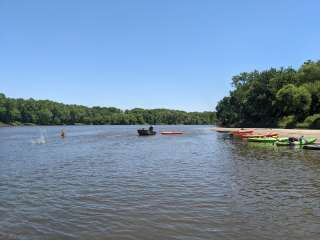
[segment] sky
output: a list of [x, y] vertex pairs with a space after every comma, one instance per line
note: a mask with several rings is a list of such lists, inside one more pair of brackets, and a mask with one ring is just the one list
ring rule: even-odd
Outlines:
[[166, 108], [190, 111], [199, 111], [214, 110], [217, 102], [231, 91], [231, 77], [242, 72], [256, 70], [263, 70], [273, 67], [291, 66], [296, 68], [305, 61], [319, 59], [320, 47], [320, 19], [319, 15], [320, 1], [314, 0], [266, 0], [262, 1], [250, 0], [225, 0], [221, 1], [209, 0], [46, 0], [0, 0], [0, 91], [9, 97], [22, 98], [48, 99], [69, 104], [80, 104], [88, 106], [112, 106], [124, 109], [130, 109], [135, 107], [150, 108]]

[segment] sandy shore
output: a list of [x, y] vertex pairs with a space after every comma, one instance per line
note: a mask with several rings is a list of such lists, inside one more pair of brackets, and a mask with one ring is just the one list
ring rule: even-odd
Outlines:
[[[245, 128], [247, 129], [251, 129], [255, 131], [255, 132], [259, 134], [263, 134], [273, 132], [278, 133], [280, 137], [298, 137], [302, 136], [307, 137], [314, 137], [318, 138], [317, 143], [320, 143], [320, 130], [300, 129], [280, 129], [260, 128]], [[241, 129], [239, 128], [230, 128], [216, 127], [211, 129], [218, 132], [227, 131], [236, 131]]]

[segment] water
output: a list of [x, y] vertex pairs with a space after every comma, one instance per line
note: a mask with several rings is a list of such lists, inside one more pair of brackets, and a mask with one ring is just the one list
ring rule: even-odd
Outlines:
[[0, 239], [36, 240], [45, 239], [160, 239], [223, 239], [238, 239], [242, 240], [261, 239], [320, 239], [320, 153], [316, 151], [304, 151], [300, 149], [281, 148], [277, 149], [271, 146], [249, 145], [231, 139], [226, 135], [213, 132], [206, 126], [167, 126], [155, 127], [156, 130], [181, 130], [186, 132], [181, 136], [172, 136], [136, 137], [136, 126], [76, 126], [65, 127], [66, 139], [60, 139], [60, 127], [43, 127], [41, 131], [47, 132], [44, 144], [34, 144], [33, 140], [39, 138], [39, 129], [35, 127], [0, 128]]

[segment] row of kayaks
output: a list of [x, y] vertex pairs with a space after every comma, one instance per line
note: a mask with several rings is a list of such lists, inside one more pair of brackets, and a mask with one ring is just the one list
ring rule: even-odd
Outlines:
[[317, 139], [318, 138], [310, 137], [302, 137], [298, 138], [292, 137], [279, 137], [278, 133], [271, 132], [263, 134], [258, 134], [254, 133], [254, 130], [245, 130], [241, 129], [236, 131], [231, 132], [232, 137], [238, 137], [247, 140], [248, 142], [263, 143], [270, 143], [274, 144], [278, 146], [307, 146], [311, 148], [317, 148], [320, 146], [316, 145], [311, 145], [315, 143]]
[[231, 135], [235, 137], [246, 138], [262, 138], [273, 137], [277, 137], [278, 135], [277, 133], [271, 132], [263, 134], [254, 133], [254, 130], [237, 130], [239, 131], [235, 131], [231, 132]]

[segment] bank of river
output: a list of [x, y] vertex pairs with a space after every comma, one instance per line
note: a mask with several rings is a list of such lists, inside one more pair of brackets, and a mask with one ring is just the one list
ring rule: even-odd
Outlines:
[[[302, 137], [300, 136], [309, 137], [315, 137], [318, 139], [317, 142], [320, 143], [320, 130], [302, 129], [280, 129], [262, 128], [247, 128], [249, 129], [253, 129], [256, 133], [260, 134], [264, 134], [272, 132], [278, 133], [280, 137], [286, 137], [290, 136], [295, 137]], [[218, 132], [224, 131], [228, 132], [240, 130], [242, 128], [230, 128], [220, 127], [216, 127], [211, 129]]]
[[262, 240], [277, 239], [317, 239], [320, 235], [320, 164], [318, 152], [298, 149], [263, 147], [230, 138], [228, 134], [219, 134], [210, 130], [210, 126], [155, 126], [155, 131], [182, 131], [186, 134], [179, 136], [169, 136], [137, 137], [136, 126], [64, 126], [66, 138], [59, 138], [61, 126], [57, 127], [24, 127], [0, 129], [0, 239], [13, 240], [27, 240], [58, 239], [62, 240], [91, 239], [99, 240], [110, 239], [154, 240], [193, 239], [201, 240], [212, 239]]

